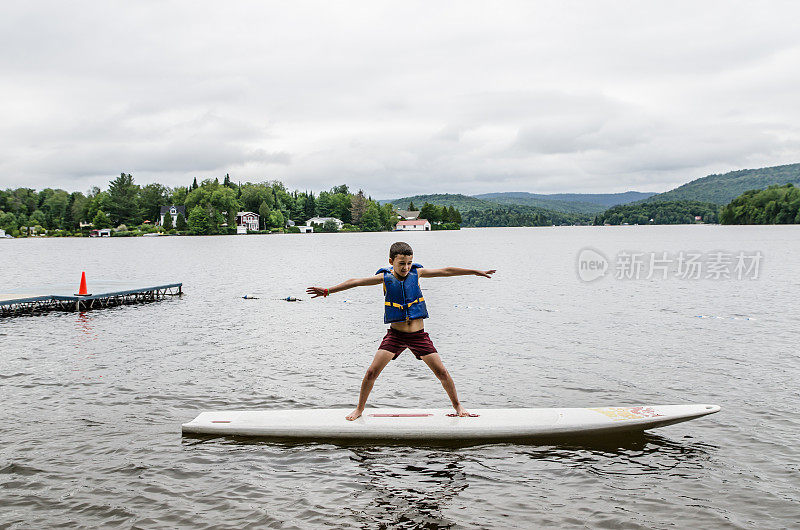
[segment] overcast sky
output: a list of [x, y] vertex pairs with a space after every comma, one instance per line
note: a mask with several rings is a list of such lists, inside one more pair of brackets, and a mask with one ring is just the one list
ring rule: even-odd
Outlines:
[[157, 181], [172, 187], [227, 173], [241, 181], [281, 180], [291, 189], [323, 190], [344, 182], [379, 199], [423, 193], [664, 191], [705, 174], [800, 161], [800, 2], [644, 2], [640, 1], [458, 2], [264, 2], [56, 1], [3, 2], [0, 8], [0, 187], [60, 187], [74, 192], [102, 186], [121, 172], [132, 173], [139, 185]]

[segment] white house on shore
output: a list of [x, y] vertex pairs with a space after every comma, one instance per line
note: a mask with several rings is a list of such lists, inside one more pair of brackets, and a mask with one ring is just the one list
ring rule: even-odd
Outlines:
[[337, 224], [337, 229], [341, 229], [344, 223], [340, 220], [336, 218], [330, 217], [313, 217], [308, 219], [305, 226], [312, 226], [312, 224], [318, 224], [323, 225], [327, 221], [332, 221]]
[[396, 230], [401, 231], [431, 231], [431, 225], [429, 221], [424, 219], [418, 219], [416, 220], [403, 220], [398, 222], [396, 226]]
[[244, 211], [242, 212], [238, 212], [236, 218], [237, 234], [246, 234], [249, 230], [258, 231], [260, 224], [260, 215], [253, 212]]
[[167, 213], [172, 217], [172, 225], [174, 228], [177, 224], [177, 220], [178, 214], [183, 214], [185, 220], [187, 220], [184, 206], [178, 206], [172, 205], [170, 206], [162, 206], [160, 210], [160, 217], [159, 226], [163, 226], [164, 222], [164, 218]]

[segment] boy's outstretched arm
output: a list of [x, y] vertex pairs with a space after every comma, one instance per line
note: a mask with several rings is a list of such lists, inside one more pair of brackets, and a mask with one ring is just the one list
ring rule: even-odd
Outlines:
[[377, 285], [383, 283], [383, 274], [379, 274], [371, 277], [355, 279], [351, 279], [329, 288], [314, 287], [314, 286], [307, 288], [306, 292], [314, 298], [321, 296], [326, 296], [329, 294], [360, 286]]
[[417, 270], [420, 277], [445, 277], [450, 276], [473, 275], [489, 278], [497, 271], [495, 270], [485, 270], [467, 269], [455, 267], [444, 267], [446, 268], [434, 269], [421, 268]]

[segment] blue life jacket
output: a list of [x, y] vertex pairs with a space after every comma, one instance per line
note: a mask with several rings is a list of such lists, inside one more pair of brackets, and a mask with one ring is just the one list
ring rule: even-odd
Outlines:
[[404, 280], [399, 280], [392, 274], [392, 268], [381, 268], [375, 274], [383, 273], [383, 287], [385, 295], [385, 306], [384, 323], [398, 322], [421, 318], [428, 318], [428, 314], [421, 289], [419, 285], [417, 268], [423, 268], [420, 264], [414, 263]]

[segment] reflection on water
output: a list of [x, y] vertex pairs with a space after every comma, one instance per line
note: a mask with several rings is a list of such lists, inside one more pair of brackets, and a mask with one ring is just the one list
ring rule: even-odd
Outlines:
[[422, 451], [409, 448], [396, 447], [390, 450], [383, 448], [351, 448], [352, 453], [351, 460], [357, 464], [356, 468], [362, 481], [370, 487], [356, 495], [364, 497], [359, 504], [367, 507], [361, 511], [353, 511], [352, 516], [365, 528], [385, 527], [398, 528], [449, 528], [453, 524], [443, 513], [452, 499], [468, 486], [467, 476], [461, 463], [464, 457], [456, 452], [438, 451]]
[[534, 459], [564, 462], [569, 466], [580, 466], [598, 475], [633, 475], [660, 474], [667, 471], [676, 476], [692, 476], [692, 470], [700, 468], [707, 463], [718, 447], [708, 443], [684, 440], [673, 440], [653, 433], [643, 433], [632, 435], [599, 438], [563, 439], [558, 446], [549, 446], [526, 449], [521, 447], [517, 452]]
[[96, 340], [97, 336], [94, 329], [91, 316], [85, 312], [79, 312], [75, 318], [76, 328], [79, 334], [83, 336], [82, 338], [88, 338], [92, 340]]

